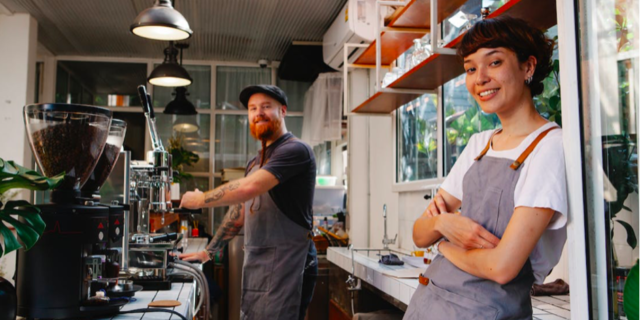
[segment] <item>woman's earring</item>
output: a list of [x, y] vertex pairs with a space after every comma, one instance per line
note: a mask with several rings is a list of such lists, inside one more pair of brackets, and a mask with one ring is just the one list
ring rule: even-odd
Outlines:
[[528, 77], [525, 81], [525, 84], [529, 85], [532, 81], [532, 76]]

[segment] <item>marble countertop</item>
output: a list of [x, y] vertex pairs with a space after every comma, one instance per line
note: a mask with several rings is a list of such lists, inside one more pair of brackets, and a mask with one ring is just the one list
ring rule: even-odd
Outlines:
[[[412, 296], [419, 285], [418, 279], [403, 279], [390, 276], [386, 274], [390, 271], [394, 271], [414, 268], [406, 264], [402, 266], [389, 266], [378, 263], [379, 258], [376, 252], [370, 252], [368, 256], [365, 252], [358, 252], [357, 248], [353, 255], [355, 261], [352, 265], [351, 253], [347, 248], [339, 247], [330, 247], [327, 251], [327, 259], [334, 264], [350, 273], [355, 265], [355, 276], [405, 304], [408, 305]], [[562, 320], [571, 318], [569, 296], [532, 297], [533, 313], [533, 319], [542, 320]], [[389, 253], [383, 250], [383, 254]]]

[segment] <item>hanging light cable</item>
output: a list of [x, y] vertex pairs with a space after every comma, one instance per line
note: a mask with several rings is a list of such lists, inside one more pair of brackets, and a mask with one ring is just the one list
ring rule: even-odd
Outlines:
[[130, 28], [131, 32], [141, 37], [156, 40], [161, 40], [168, 41], [189, 39], [193, 33], [187, 21], [181, 13], [174, 9], [170, 0], [156, 0], [154, 6], [143, 10], [136, 18]]
[[168, 87], [176, 87], [187, 86], [192, 83], [192, 79], [188, 73], [177, 61], [178, 50], [174, 45], [173, 41], [171, 41], [168, 47], [164, 50], [165, 58], [163, 63], [155, 68], [151, 73], [148, 79], [149, 82], [154, 85]]

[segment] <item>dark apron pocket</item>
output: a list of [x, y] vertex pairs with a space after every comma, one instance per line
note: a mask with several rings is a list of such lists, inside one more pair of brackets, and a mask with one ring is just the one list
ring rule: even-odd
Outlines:
[[468, 320], [496, 320], [499, 311], [493, 306], [487, 305], [436, 286], [432, 280], [426, 288], [428, 293], [427, 296], [429, 299], [428, 307], [420, 310], [420, 319], [445, 319]]
[[270, 289], [270, 282], [276, 255], [276, 247], [259, 247], [245, 246], [245, 253], [246, 257], [245, 259], [242, 273], [243, 277], [242, 286], [243, 284], [243, 290], [263, 292], [268, 292]]

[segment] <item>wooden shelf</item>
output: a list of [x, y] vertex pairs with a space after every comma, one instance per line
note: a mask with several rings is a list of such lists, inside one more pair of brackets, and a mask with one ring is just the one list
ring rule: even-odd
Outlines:
[[374, 113], [387, 114], [420, 96], [417, 94], [395, 93], [381, 92], [377, 92], [363, 103], [354, 109], [353, 112], [360, 113]]
[[[464, 69], [459, 58], [454, 55], [434, 54], [404, 74], [388, 86], [388, 88], [405, 89], [434, 90], [463, 73]], [[557, 24], [556, 0], [511, 0], [490, 14], [488, 18], [492, 18], [502, 15], [507, 15], [525, 20], [533, 26], [545, 30]], [[362, 113], [389, 113], [419, 96], [415, 94], [378, 92], [362, 104], [355, 108], [353, 112]], [[460, 34], [459, 36], [444, 46], [446, 48], [456, 48], [464, 35]], [[401, 20], [404, 13], [393, 21], [402, 21], [410, 19]]]
[[[405, 6], [397, 17], [389, 23], [388, 27], [397, 28], [422, 29], [430, 29], [430, 1], [426, 0], [414, 0]], [[382, 46], [381, 55], [381, 65], [388, 65], [400, 55], [413, 45], [413, 40], [420, 38], [426, 34], [426, 32], [381, 32], [381, 39]], [[437, 0], [439, 9], [438, 20], [439, 23], [454, 12], [467, 1], [465, 0]], [[354, 63], [374, 65], [376, 60], [376, 42], [374, 41], [369, 46]]]

